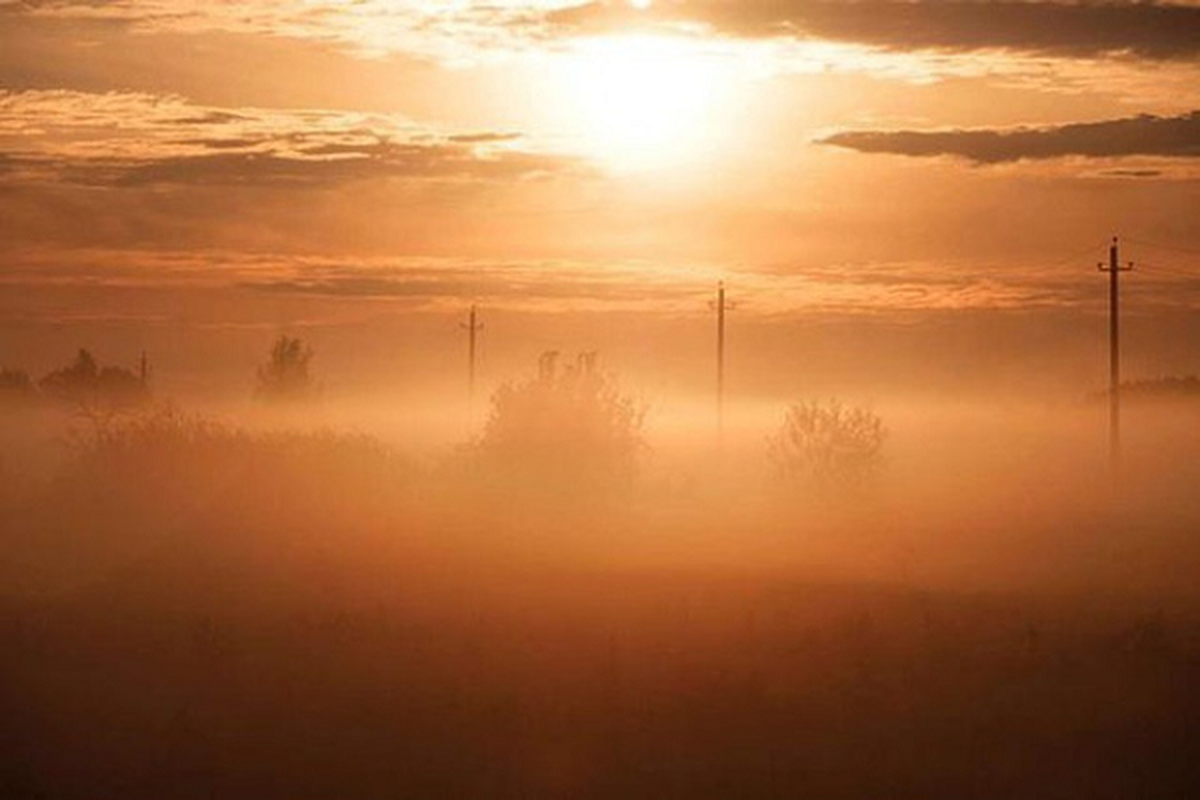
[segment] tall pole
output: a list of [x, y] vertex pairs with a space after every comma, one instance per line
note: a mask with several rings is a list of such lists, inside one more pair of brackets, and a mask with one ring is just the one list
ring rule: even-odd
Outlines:
[[1119, 461], [1121, 447], [1120, 410], [1120, 335], [1119, 312], [1119, 276], [1121, 272], [1133, 270], [1132, 263], [1122, 267], [1119, 258], [1119, 239], [1114, 236], [1109, 249], [1108, 267], [1103, 264], [1098, 265], [1100, 270], [1109, 273], [1109, 337], [1110, 341], [1109, 426], [1110, 459], [1114, 465]]
[[470, 308], [468, 322], [462, 326], [468, 333], [468, 415], [472, 411], [474, 402], [476, 371], [477, 334], [484, 326], [477, 322], [477, 307], [473, 304]]
[[725, 316], [726, 306], [724, 281], [718, 284], [717, 315], [717, 400], [718, 436], [723, 442], [724, 430], [724, 361], [725, 339]]

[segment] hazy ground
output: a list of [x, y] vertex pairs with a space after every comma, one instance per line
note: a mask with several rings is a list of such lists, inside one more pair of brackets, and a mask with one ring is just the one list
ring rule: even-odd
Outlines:
[[0, 795], [20, 797], [313, 796], [910, 796], [1183, 797], [1200, 789], [1200, 595], [1199, 408], [1151, 403], [1128, 409], [1126, 455], [1118, 482], [1107, 467], [1104, 408], [1084, 402], [955, 403], [881, 399], [873, 404], [890, 429], [886, 466], [876, 486], [823, 497], [770, 481], [764, 443], [781, 410], [770, 403], [737, 406], [718, 456], [708, 407], [700, 403], [651, 412], [641, 472], [619, 490], [546, 493], [478, 477], [454, 446], [468, 438], [462, 414], [336, 404], [281, 415], [230, 407], [206, 409], [225, 429], [177, 419], [99, 444], [90, 425], [54, 411], [7, 412], [0, 437], [3, 598], [0, 608]]

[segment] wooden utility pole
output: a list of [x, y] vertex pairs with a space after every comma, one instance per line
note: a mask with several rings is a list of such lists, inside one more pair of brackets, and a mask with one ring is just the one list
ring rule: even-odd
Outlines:
[[475, 389], [476, 371], [477, 333], [483, 329], [483, 325], [477, 322], [477, 307], [473, 304], [470, 308], [468, 322], [460, 326], [468, 332], [468, 415], [473, 410]]
[[716, 370], [717, 416], [718, 433], [719, 441], [723, 443], [724, 431], [725, 360], [725, 321], [726, 311], [734, 307], [726, 301], [725, 283], [722, 281], [718, 283], [717, 299], [712, 306], [717, 312]]
[[1119, 279], [1120, 272], [1133, 270], [1133, 263], [1120, 266], [1118, 238], [1114, 236], [1110, 245], [1108, 264], [1098, 264], [1099, 271], [1109, 273], [1109, 330], [1110, 340], [1109, 427], [1110, 459], [1114, 465], [1118, 463], [1120, 456], [1120, 388], [1121, 384], [1120, 371]]

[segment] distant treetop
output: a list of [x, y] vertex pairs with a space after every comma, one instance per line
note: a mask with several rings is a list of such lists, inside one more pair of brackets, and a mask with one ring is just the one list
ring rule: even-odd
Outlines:
[[302, 339], [280, 335], [272, 346], [266, 362], [259, 367], [257, 374], [258, 381], [257, 394], [263, 399], [273, 401], [288, 401], [310, 398], [314, 393], [314, 384], [308, 367], [315, 353]]
[[130, 407], [145, 404], [151, 397], [150, 389], [140, 377], [131, 370], [111, 365], [101, 366], [88, 349], [80, 348], [73, 363], [46, 374], [38, 383], [41, 393], [49, 399], [82, 409]]

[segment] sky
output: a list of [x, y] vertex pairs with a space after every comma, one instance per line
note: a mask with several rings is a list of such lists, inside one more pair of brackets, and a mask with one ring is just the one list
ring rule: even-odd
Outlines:
[[483, 307], [493, 352], [516, 364], [545, 347], [601, 349], [626, 368], [700, 387], [710, 378], [709, 298], [720, 279], [738, 302], [730, 346], [742, 349], [746, 390], [789, 392], [807, 386], [971, 384], [988, 392], [1017, 375], [1074, 388], [1102, 383], [1105, 283], [1095, 269], [1115, 233], [1136, 269], [1127, 279], [1130, 363], [1136, 375], [1200, 370], [1200, 3], [829, 0], [442, 0], [0, 0], [0, 363], [41, 372], [86, 344], [119, 361], [148, 346], [169, 376], [245, 370], [281, 329], [305, 334], [340, 380], [386, 367], [399, 380], [445, 373], [460, 345], [456, 320], [472, 302]]

